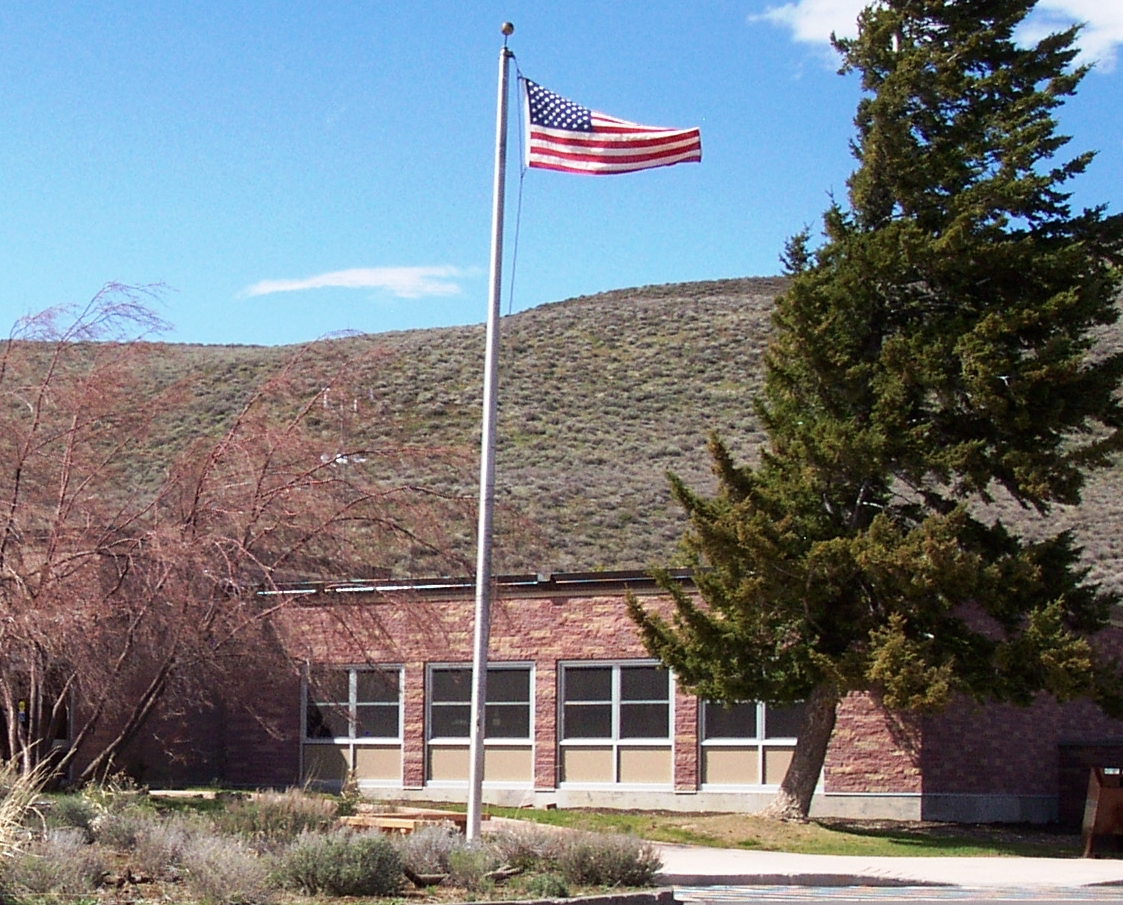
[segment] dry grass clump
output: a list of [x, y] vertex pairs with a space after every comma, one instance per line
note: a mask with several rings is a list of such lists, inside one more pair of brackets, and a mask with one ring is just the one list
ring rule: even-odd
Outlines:
[[98, 811], [90, 801], [79, 795], [65, 795], [55, 797], [47, 802], [42, 811], [47, 824], [50, 828], [67, 829], [80, 829], [87, 837], [87, 841], [93, 841], [92, 823], [98, 815]]
[[13, 854], [21, 843], [28, 839], [24, 825], [29, 815], [35, 812], [35, 803], [46, 779], [46, 773], [41, 769], [21, 773], [17, 762], [0, 762], [0, 871], [3, 871], [3, 860]]
[[137, 834], [130, 858], [132, 868], [145, 875], [178, 877], [201, 845], [205, 848], [206, 839], [214, 837], [214, 827], [198, 816], [189, 814], [172, 814], [151, 822]]
[[432, 877], [444, 875], [446, 883], [477, 893], [488, 891], [498, 882], [508, 880], [529, 895], [564, 898], [570, 886], [650, 886], [662, 864], [652, 844], [628, 835], [606, 835], [594, 833], [562, 833], [529, 825], [518, 829], [502, 830], [478, 842], [468, 842], [452, 828], [428, 827], [395, 841], [404, 866], [415, 875]]
[[489, 837], [490, 844], [499, 852], [502, 862], [513, 868], [528, 871], [542, 868], [555, 869], [560, 860], [560, 853], [565, 843], [566, 834], [551, 830], [539, 828], [531, 823], [521, 827], [502, 830]]
[[496, 879], [494, 872], [502, 865], [497, 852], [488, 842], [461, 840], [458, 847], [448, 853], [448, 883], [474, 893], [489, 891], [494, 888]]
[[96, 842], [107, 848], [123, 851], [132, 851], [144, 835], [150, 831], [153, 824], [159, 821], [158, 815], [152, 810], [136, 805], [130, 805], [120, 810], [115, 810], [97, 815], [90, 823], [89, 828]]
[[84, 831], [79, 828], [50, 829], [43, 837], [33, 840], [8, 861], [3, 879], [3, 888], [18, 895], [28, 894], [84, 895], [95, 891], [108, 871], [108, 859], [99, 847], [90, 845]]
[[259, 845], [274, 846], [290, 843], [305, 833], [324, 831], [334, 826], [338, 815], [338, 804], [332, 799], [307, 794], [299, 789], [289, 789], [282, 792], [272, 791], [259, 792], [246, 799], [235, 801], [217, 817], [218, 824], [224, 831], [241, 836]]

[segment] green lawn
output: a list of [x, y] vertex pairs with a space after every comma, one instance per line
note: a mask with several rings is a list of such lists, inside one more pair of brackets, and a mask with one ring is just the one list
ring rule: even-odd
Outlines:
[[719, 847], [816, 854], [884, 856], [1004, 856], [1079, 857], [1081, 850], [1079, 835], [1050, 827], [968, 825], [922, 822], [821, 820], [804, 823], [788, 823], [742, 814], [692, 814], [657, 812], [488, 808], [491, 815], [598, 832], [628, 832], [650, 840]]

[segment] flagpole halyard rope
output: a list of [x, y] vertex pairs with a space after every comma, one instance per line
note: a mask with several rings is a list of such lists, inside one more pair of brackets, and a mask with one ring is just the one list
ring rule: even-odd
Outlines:
[[521, 72], [516, 59], [512, 53], [511, 57], [515, 60], [516, 75], [519, 92], [518, 114], [519, 156], [519, 175], [515, 222], [512, 245], [512, 256], [508, 295], [508, 316], [513, 312], [513, 298], [518, 258], [518, 254], [524, 181], [528, 169], [525, 162], [523, 104], [522, 97], [525, 90], [525, 78]]

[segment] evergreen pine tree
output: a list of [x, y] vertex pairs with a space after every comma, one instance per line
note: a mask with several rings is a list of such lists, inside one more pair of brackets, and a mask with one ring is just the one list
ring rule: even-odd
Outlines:
[[1067, 138], [1058, 134], [1053, 113], [1087, 73], [1074, 66], [1076, 28], [1022, 48], [1012, 37], [1037, 0], [883, 0], [861, 14], [857, 39], [836, 41], [845, 72], [859, 72], [864, 93], [855, 117], [857, 168], [848, 181], [848, 206], [832, 205], [824, 215], [825, 242], [812, 250], [807, 233], [790, 240], [784, 259], [793, 281], [777, 303], [763, 394], [756, 407], [769, 436], [758, 466], [738, 465], [717, 438], [710, 442], [720, 489], [713, 498], [697, 494], [672, 477], [672, 488], [691, 519], [686, 544], [696, 560], [701, 606], [666, 582], [677, 606], [669, 622], [630, 602], [647, 646], [699, 695], [716, 700], [807, 701], [804, 729], [772, 814], [806, 816], [842, 694], [871, 690], [892, 708], [940, 708], [954, 695], [1027, 704], [1042, 690], [1062, 699], [1090, 695], [1113, 714], [1123, 715], [1116, 665], [1100, 660], [1087, 638], [1105, 625], [1112, 598], [1090, 584], [1068, 532], [1031, 541], [1008, 530], [988, 504], [1002, 496], [1045, 515], [1057, 504], [1076, 504], [1088, 468], [1107, 466], [1123, 435], [1123, 410], [1118, 399], [1123, 356], [1095, 354], [1095, 328], [1116, 322], [1123, 256], [1123, 218], [1099, 208], [1072, 213], [1067, 184], [1091, 163], [1092, 153], [1055, 161]]

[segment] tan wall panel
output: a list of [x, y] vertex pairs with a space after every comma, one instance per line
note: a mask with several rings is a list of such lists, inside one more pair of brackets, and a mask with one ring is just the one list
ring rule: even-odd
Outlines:
[[791, 762], [794, 748], [764, 748], [764, 784], [780, 784]]
[[614, 782], [612, 748], [566, 748], [561, 751], [562, 765], [562, 782]]
[[669, 784], [672, 780], [672, 764], [671, 749], [667, 747], [620, 747], [619, 752], [619, 782], [624, 783], [648, 783]]
[[348, 748], [329, 745], [304, 745], [304, 781], [340, 781], [344, 780], [350, 768]]
[[357, 746], [355, 750], [355, 770], [356, 778], [360, 780], [391, 780], [400, 781], [402, 760], [401, 747], [397, 745], [388, 746]]
[[469, 769], [469, 749], [465, 747], [442, 747], [430, 746], [428, 753], [428, 779], [432, 781], [467, 781]]
[[485, 748], [484, 757], [484, 780], [488, 782], [502, 782], [531, 783], [533, 779], [532, 748], [527, 747], [503, 747]]
[[760, 783], [758, 750], [755, 746], [751, 748], [727, 747], [702, 748], [702, 783], [709, 784], [755, 785]]

